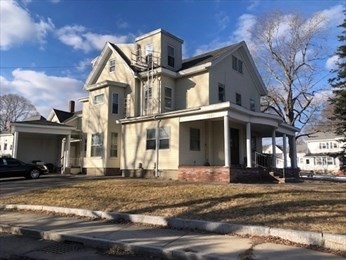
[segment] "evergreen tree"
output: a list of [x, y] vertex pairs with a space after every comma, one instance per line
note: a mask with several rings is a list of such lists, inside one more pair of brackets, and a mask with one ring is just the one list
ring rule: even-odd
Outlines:
[[[344, 137], [344, 141], [346, 141], [346, 19], [344, 19], [343, 23], [338, 26], [342, 28], [342, 33], [338, 36], [338, 40], [342, 43], [337, 49], [336, 54], [338, 56], [338, 60], [336, 64], [338, 68], [332, 71], [337, 75], [330, 79], [329, 82], [333, 89], [334, 96], [331, 100], [331, 102], [334, 106], [334, 114], [332, 119], [336, 121], [337, 125], [335, 133]], [[346, 9], [344, 12], [346, 16]]]

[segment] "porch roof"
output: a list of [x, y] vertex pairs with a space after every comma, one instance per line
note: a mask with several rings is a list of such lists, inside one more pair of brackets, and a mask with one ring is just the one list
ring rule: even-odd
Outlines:
[[11, 123], [11, 133], [18, 132], [32, 133], [43, 134], [51, 134], [66, 135], [71, 134], [73, 130], [77, 130], [75, 129], [77, 128], [63, 124], [58, 123], [45, 120], [37, 120], [33, 121], [27, 121], [15, 122]]
[[140, 122], [173, 118], [179, 118], [179, 122], [187, 122], [205, 120], [219, 120], [225, 116], [228, 116], [231, 121], [243, 123], [250, 123], [256, 126], [255, 130], [271, 137], [272, 130], [274, 129], [280, 134], [294, 135], [299, 129], [287, 124], [278, 116], [261, 112], [252, 111], [237, 105], [230, 102], [224, 102], [222, 103], [199, 107], [163, 113], [154, 115], [137, 117], [117, 120], [117, 123], [124, 124], [138, 123]]

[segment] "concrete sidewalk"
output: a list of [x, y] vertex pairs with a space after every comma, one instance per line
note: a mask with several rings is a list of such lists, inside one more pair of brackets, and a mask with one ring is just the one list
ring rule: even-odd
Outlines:
[[185, 230], [178, 230], [133, 224], [115, 224], [110, 221], [100, 220], [89, 221], [85, 219], [33, 212], [25, 211], [16, 211], [0, 210], [0, 232], [39, 237], [47, 240], [75, 242], [88, 246], [104, 250], [116, 246], [137, 253], [169, 259], [293, 259], [343, 259], [342, 257], [321, 252], [298, 247], [282, 245], [247, 238], [243, 238], [236, 236], [194, 232]]

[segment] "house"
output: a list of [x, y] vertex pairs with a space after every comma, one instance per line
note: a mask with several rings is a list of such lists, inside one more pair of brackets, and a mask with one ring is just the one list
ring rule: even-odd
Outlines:
[[13, 136], [9, 131], [5, 131], [0, 134], [0, 156], [10, 156], [12, 155], [13, 145]]
[[[75, 171], [81, 171], [80, 154], [82, 149], [80, 148], [81, 132], [81, 112], [74, 112], [74, 102], [70, 102], [70, 112], [53, 109], [47, 120], [47, 119], [41, 116], [32, 117], [23, 121], [11, 122], [9, 131], [0, 135], [1, 145], [1, 149], [4, 149], [5, 154], [21, 160], [25, 162], [30, 163], [35, 160], [39, 160], [50, 164], [60, 168], [62, 173], [71, 173], [71, 168]], [[10, 147], [10, 151], [6, 154], [6, 148]], [[74, 157], [77, 160], [73, 161]]]
[[306, 150], [298, 153], [298, 166], [304, 171], [313, 171], [316, 173], [325, 173], [333, 174], [338, 173], [340, 169], [346, 161], [342, 156], [342, 152], [345, 142], [342, 142], [343, 137], [335, 135], [332, 131], [328, 132], [322, 132], [316, 133], [313, 137], [309, 137], [306, 141]]
[[[278, 116], [260, 112], [260, 98], [268, 93], [244, 41], [187, 59], [182, 58], [182, 39], [162, 29], [159, 29], [135, 38], [135, 43], [125, 44], [115, 44], [107, 42], [99, 56], [92, 62], [93, 66], [84, 86], [89, 95], [79, 100], [83, 104], [82, 115], [82, 129], [84, 140], [83, 168], [88, 175], [152, 176], [165, 178], [191, 180], [210, 180], [229, 181], [232, 174], [237, 170], [245, 167], [250, 168], [255, 167], [255, 152], [262, 152], [262, 137], [271, 137], [275, 148], [275, 139], [280, 136], [284, 140], [294, 137], [298, 129], [286, 124]], [[296, 161], [293, 157], [292, 167], [296, 169]]]
[[[278, 168], [290, 167], [291, 163], [290, 162], [290, 158], [286, 158], [287, 162], [287, 164], [288, 165], [284, 166], [284, 158], [285, 152], [283, 146], [281, 145], [276, 144], [275, 150], [275, 154], [276, 166]], [[266, 145], [263, 145], [262, 148], [262, 153], [265, 155], [270, 155], [270, 156], [272, 160], [273, 150], [273, 146], [270, 144]], [[289, 149], [290, 148], [286, 147], [286, 154], [288, 153]], [[298, 150], [298, 145], [297, 148]], [[258, 156], [257, 158], [259, 158]], [[260, 165], [260, 162], [259, 163]]]

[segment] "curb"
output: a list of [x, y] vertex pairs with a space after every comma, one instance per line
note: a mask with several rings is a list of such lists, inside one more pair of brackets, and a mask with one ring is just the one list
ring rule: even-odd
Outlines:
[[177, 229], [182, 229], [203, 231], [220, 234], [228, 234], [245, 235], [267, 237], [275, 237], [287, 240], [296, 243], [321, 247], [334, 250], [346, 251], [346, 235], [318, 232], [301, 231], [286, 229], [266, 227], [266, 226], [243, 225], [218, 222], [211, 222], [199, 220], [194, 220], [179, 218], [169, 218], [154, 216], [135, 214], [117, 213], [113, 213], [83, 209], [68, 208], [37, 205], [0, 205], [0, 209], [7, 210], [31, 210], [44, 211], [77, 216], [86, 217], [97, 219], [103, 219], [119, 221], [127, 221], [133, 223], [161, 226]]

